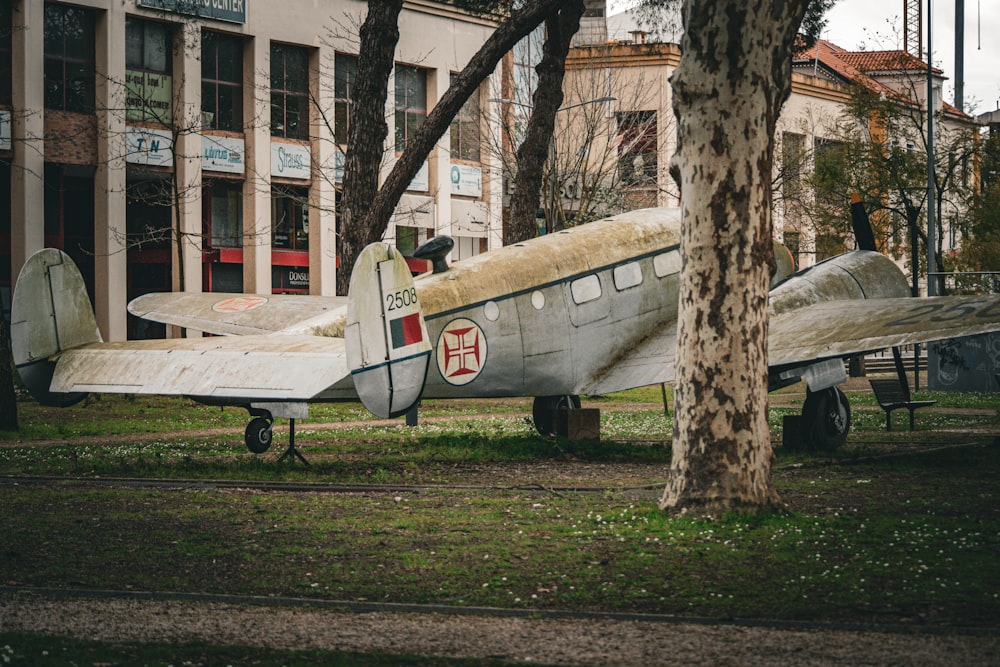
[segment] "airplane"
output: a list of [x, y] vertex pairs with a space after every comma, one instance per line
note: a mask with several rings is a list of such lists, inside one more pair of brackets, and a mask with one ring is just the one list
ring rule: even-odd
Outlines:
[[[453, 245], [448, 237], [435, 237], [413, 255], [432, 261], [435, 271], [412, 277], [400, 251], [380, 242], [365, 248], [354, 268], [348, 296], [201, 293], [151, 293], [129, 302], [128, 312], [148, 320], [213, 334], [209, 337], [102, 342], [80, 272], [63, 252], [45, 248], [29, 258], [20, 273], [13, 296], [11, 333], [14, 359], [24, 384], [43, 405], [68, 406], [90, 393], [183, 395], [205, 404], [243, 406], [250, 414], [244, 442], [250, 451], [261, 454], [271, 446], [274, 417], [291, 419], [290, 452], [302, 458], [294, 449], [294, 419], [307, 417], [310, 402], [358, 400], [380, 418], [406, 415], [423, 398], [533, 396], [532, 421], [541, 434], [553, 433], [555, 410], [580, 408], [580, 397], [673, 381], [681, 255], [679, 242], [680, 208], [655, 208], [629, 212], [491, 251], [450, 265], [444, 260]], [[770, 292], [769, 391], [804, 380], [808, 388], [801, 421], [804, 438], [829, 450], [845, 442], [850, 428], [850, 405], [839, 385], [846, 380], [844, 360], [880, 349], [1000, 330], [1000, 297], [911, 297], [905, 274], [889, 259], [876, 251], [867, 216], [860, 204], [852, 205], [859, 248], [796, 272], [789, 251], [776, 242], [777, 267]]]

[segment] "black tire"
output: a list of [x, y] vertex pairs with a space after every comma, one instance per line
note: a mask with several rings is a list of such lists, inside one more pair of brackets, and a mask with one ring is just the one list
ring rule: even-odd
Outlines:
[[815, 392], [807, 391], [807, 396], [802, 409], [802, 439], [811, 448], [824, 451], [833, 451], [845, 443], [851, 427], [851, 409], [848, 399], [838, 387], [833, 387]]
[[271, 421], [262, 417], [256, 417], [250, 421], [245, 431], [245, 443], [250, 452], [257, 454], [265, 453], [271, 446], [273, 434]]
[[542, 435], [548, 436], [554, 434], [554, 419], [551, 411], [561, 409], [580, 409], [581, 405], [579, 395], [560, 395], [558, 396], [543, 396], [535, 397], [533, 403], [532, 417], [535, 428]]

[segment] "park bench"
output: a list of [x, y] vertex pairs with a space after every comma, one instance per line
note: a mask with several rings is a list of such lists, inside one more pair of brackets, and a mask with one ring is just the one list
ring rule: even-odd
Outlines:
[[910, 430], [914, 430], [914, 414], [917, 409], [934, 405], [938, 401], [932, 400], [917, 401], [911, 400], [908, 384], [897, 378], [885, 379], [870, 379], [871, 387], [880, 406], [886, 413], [886, 427], [888, 432], [892, 430], [891, 414], [896, 409], [908, 409], [910, 418]]

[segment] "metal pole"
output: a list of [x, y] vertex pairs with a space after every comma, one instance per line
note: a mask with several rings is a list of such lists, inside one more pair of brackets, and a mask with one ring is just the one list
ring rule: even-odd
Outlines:
[[556, 172], [556, 155], [554, 133], [555, 135], [555, 128], [553, 128], [553, 132], [550, 138], [550, 155], [549, 159], [550, 179], [550, 202], [549, 213], [546, 220], [546, 233], [549, 234], [555, 232], [556, 198], [557, 175]]
[[935, 271], [936, 273], [935, 249], [936, 245], [935, 232], [936, 225], [935, 216], [936, 201], [934, 151], [934, 106], [932, 60], [932, 0], [927, 0], [927, 90], [926, 94], [927, 116], [927, 216], [928, 223], [927, 240], [927, 291], [929, 297], [937, 294]]
[[960, 111], [964, 111], [964, 12], [965, 4], [964, 0], [956, 0], [955, 7], [955, 105]]

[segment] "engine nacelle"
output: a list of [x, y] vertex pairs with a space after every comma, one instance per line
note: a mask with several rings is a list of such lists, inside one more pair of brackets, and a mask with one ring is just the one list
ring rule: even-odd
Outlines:
[[840, 255], [798, 272], [773, 289], [770, 294], [770, 307], [772, 314], [778, 314], [820, 302], [877, 298], [905, 297], [911, 294], [905, 275], [890, 259], [876, 252], [862, 250]]

